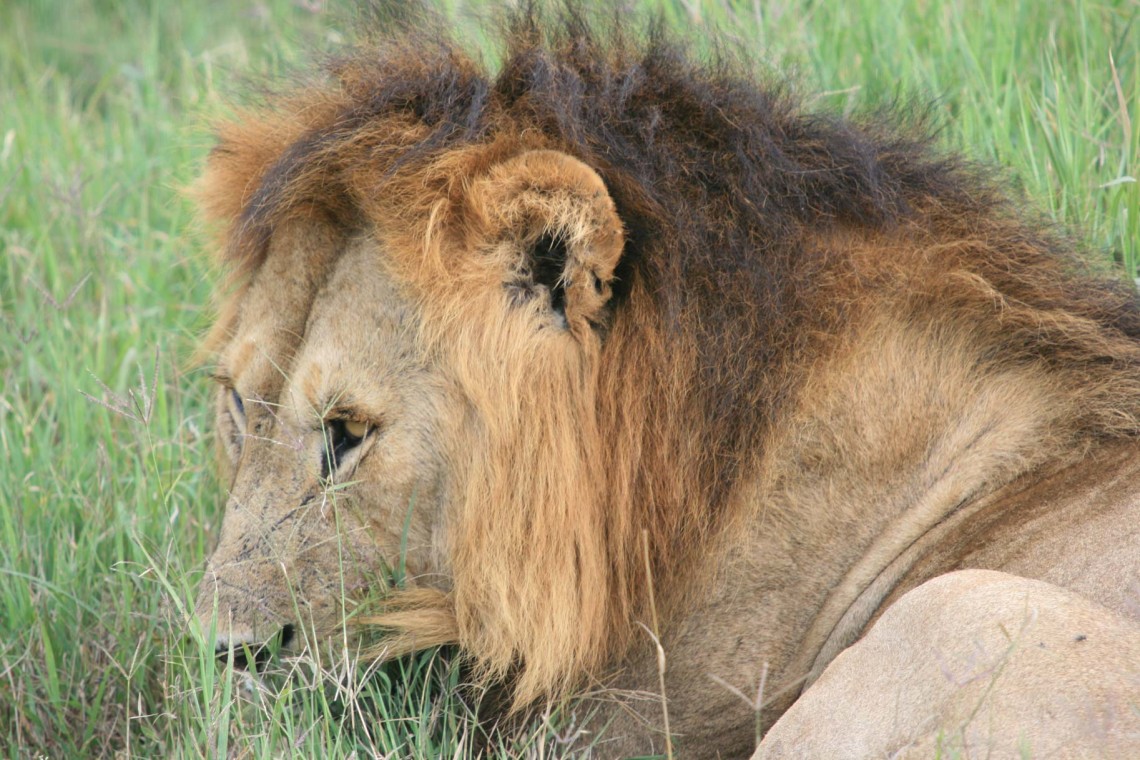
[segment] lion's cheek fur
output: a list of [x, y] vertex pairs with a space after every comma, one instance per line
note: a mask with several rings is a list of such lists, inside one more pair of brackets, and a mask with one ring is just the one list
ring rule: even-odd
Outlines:
[[[452, 518], [450, 549], [461, 641], [493, 675], [501, 675], [518, 660], [527, 663], [516, 696], [525, 701], [561, 687], [597, 665], [611, 622], [606, 536], [602, 492], [604, 485], [602, 447], [596, 417], [596, 358], [570, 339], [505, 330], [476, 336], [462, 348], [465, 361], [457, 362], [457, 373], [476, 410], [471, 463], [464, 492]], [[530, 361], [517, 361], [520, 348]]]

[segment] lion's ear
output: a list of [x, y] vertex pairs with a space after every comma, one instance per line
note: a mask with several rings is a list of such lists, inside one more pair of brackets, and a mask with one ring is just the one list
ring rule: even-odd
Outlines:
[[540, 298], [573, 333], [599, 325], [611, 295], [614, 272], [624, 245], [622, 226], [602, 178], [585, 163], [567, 154], [551, 150], [531, 150], [495, 166], [474, 191], [492, 229], [498, 251], [505, 256], [506, 285], [521, 302]]

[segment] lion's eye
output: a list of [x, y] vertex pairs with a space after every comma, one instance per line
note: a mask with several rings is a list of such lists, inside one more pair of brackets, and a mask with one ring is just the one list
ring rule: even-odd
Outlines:
[[362, 439], [368, 433], [368, 424], [353, 420], [346, 420], [344, 423], [346, 435], [358, 439]]
[[355, 420], [334, 419], [324, 422], [327, 442], [326, 454], [322, 463], [322, 476], [326, 477], [340, 467], [345, 456], [358, 446], [369, 432], [369, 425]]

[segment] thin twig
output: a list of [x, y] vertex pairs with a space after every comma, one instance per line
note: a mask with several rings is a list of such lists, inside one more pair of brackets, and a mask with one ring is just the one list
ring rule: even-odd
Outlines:
[[657, 663], [663, 715], [663, 723], [666, 746], [666, 755], [669, 760], [673, 760], [673, 754], [667, 697], [665, 686], [665, 678], [666, 656], [659, 637], [659, 625], [655, 599], [655, 593], [652, 570], [650, 561], [648, 531], [643, 528], [642, 533], [644, 558], [653, 630], [649, 630], [644, 624], [639, 623], [648, 633], [656, 646], [657, 654]]
[[751, 699], [741, 690], [715, 674], [709, 673], [709, 678], [714, 682], [736, 696], [753, 711], [756, 723], [756, 741], [758, 746], [762, 738], [762, 712], [765, 705], [764, 697], [769, 665], [766, 660], [762, 665], [757, 691], [755, 699]]

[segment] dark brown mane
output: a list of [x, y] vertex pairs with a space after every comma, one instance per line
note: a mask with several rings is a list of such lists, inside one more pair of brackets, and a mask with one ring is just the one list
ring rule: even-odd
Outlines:
[[[523, 130], [538, 130], [544, 143], [576, 156], [597, 169], [609, 187], [629, 237], [620, 272], [619, 297], [637, 280], [654, 301], [660, 331], [679, 330], [685, 313], [702, 314], [698, 345], [710, 347], [696, 386], [708, 395], [707, 412], [725, 431], [750, 430], [773, 411], [770, 403], [757, 403], [761, 384], [752, 379], [803, 339], [803, 330], [817, 321], [801, 285], [827, 263], [811, 242], [831, 230], [855, 229], [879, 233], [902, 228], [933, 208], [946, 225], [962, 219], [987, 219], [995, 233], [1023, 238], [1018, 246], [990, 248], [989, 260], [974, 262], [1003, 294], [1042, 308], [1078, 313], [1135, 336], [1140, 334], [1140, 318], [1130, 298], [1114, 285], [1044, 285], [1080, 268], [1079, 258], [1063, 253], [1073, 242], [1016, 220], [1003, 190], [986, 171], [940, 151], [926, 127], [889, 114], [852, 122], [804, 108], [784, 85], [764, 83], [731, 54], [703, 61], [659, 23], [641, 33], [612, 24], [603, 33], [579, 11], [546, 14], [530, 9], [509, 18], [501, 30], [497, 72], [481, 64], [438, 25], [412, 23], [327, 64], [331, 86], [307, 90], [257, 117], [288, 133], [283, 150], [261, 169], [254, 189], [223, 215], [238, 222], [228, 250], [231, 258], [254, 267], [277, 220], [299, 205], [317, 205], [340, 217], [355, 213], [347, 167], [364, 161], [375, 197], [400, 175], [414, 174], [441, 153]], [[736, 340], [757, 350], [726, 356], [721, 348], [729, 324]], [[723, 456], [733, 459], [733, 435], [725, 435]], [[229, 150], [224, 130], [218, 152]]]

